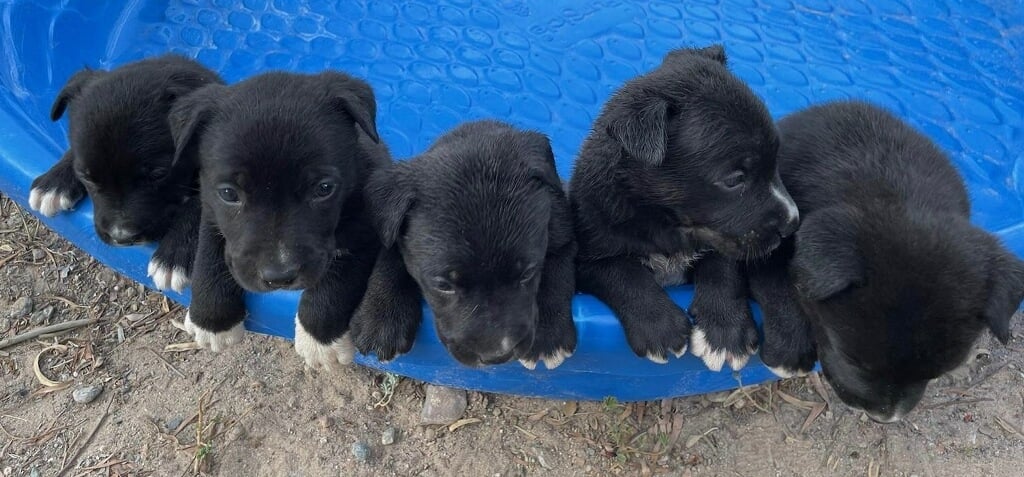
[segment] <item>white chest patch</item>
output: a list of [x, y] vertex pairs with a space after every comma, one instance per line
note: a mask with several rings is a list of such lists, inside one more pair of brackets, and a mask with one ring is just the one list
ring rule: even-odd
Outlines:
[[691, 269], [693, 265], [701, 256], [702, 252], [691, 252], [687, 251], [669, 255], [661, 254], [652, 254], [641, 259], [641, 263], [651, 270], [654, 275], [657, 282], [662, 286], [673, 286], [689, 283], [689, 278], [687, 272]]

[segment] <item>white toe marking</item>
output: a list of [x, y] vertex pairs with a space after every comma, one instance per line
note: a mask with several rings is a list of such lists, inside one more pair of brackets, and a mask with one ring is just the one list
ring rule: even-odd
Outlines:
[[531, 371], [536, 369], [536, 361], [521, 359], [519, 361], [522, 366]]
[[791, 378], [797, 374], [787, 368], [783, 367], [772, 367], [768, 366], [769, 370], [774, 374], [779, 377], [784, 379]]
[[694, 355], [701, 358], [707, 367], [711, 370], [717, 372], [721, 370], [726, 360], [726, 354], [725, 350], [712, 350], [709, 343], [707, 342], [706, 333], [698, 327], [694, 329], [691, 338], [691, 348]]
[[661, 355], [660, 354], [648, 353], [646, 358], [655, 363], [660, 364], [664, 364], [668, 363], [668, 359]]
[[562, 349], [558, 349], [552, 356], [542, 356], [541, 358], [544, 362], [546, 368], [550, 370], [554, 369], [563, 364], [565, 360], [569, 358], [573, 355], [572, 351]]
[[306, 331], [299, 321], [298, 314], [295, 318], [295, 333], [294, 346], [296, 351], [303, 359], [306, 365], [312, 368], [336, 369], [343, 365], [351, 364], [355, 353], [355, 347], [348, 332], [329, 344], [323, 344]]
[[190, 316], [190, 312], [187, 312], [184, 324], [185, 331], [192, 335], [195, 342], [204, 348], [209, 349], [214, 352], [219, 352], [226, 349], [232, 345], [241, 342], [244, 336], [244, 328], [243, 323], [239, 323], [227, 331], [219, 332], [212, 332], [199, 327], [193, 323]]
[[749, 360], [749, 355], [736, 356], [729, 354], [726, 360], [729, 362], [730, 368], [734, 371], [739, 371], [746, 365]]
[[770, 187], [773, 196], [782, 203], [786, 210], [788, 221], [794, 221], [799, 219], [799, 212], [795, 203], [788, 193], [784, 192], [774, 185]]
[[162, 290], [172, 289], [180, 294], [190, 282], [190, 278], [182, 267], [177, 267], [169, 268], [157, 259], [151, 259], [148, 266], [147, 275], [152, 278], [157, 289]]
[[684, 345], [680, 350], [676, 351], [673, 352], [676, 358], [681, 358], [686, 352], [688, 348], [688, 346], [684, 344]]
[[75, 202], [69, 197], [54, 190], [43, 191], [37, 188], [33, 188], [30, 192], [29, 200], [29, 204], [31, 208], [38, 211], [46, 217], [53, 217], [59, 212], [73, 208]]

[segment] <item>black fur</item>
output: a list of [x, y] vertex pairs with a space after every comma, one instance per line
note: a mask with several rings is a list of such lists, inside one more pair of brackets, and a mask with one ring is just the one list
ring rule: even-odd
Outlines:
[[445, 135], [420, 156], [375, 172], [366, 190], [377, 228], [388, 250], [383, 253], [362, 306], [353, 321], [354, 340], [361, 352], [374, 352], [384, 361], [409, 350], [421, 317], [418, 296], [421, 291], [434, 312], [437, 331], [446, 348], [459, 361], [472, 367], [518, 359], [530, 368], [543, 359], [550, 369], [575, 350], [576, 333], [571, 313], [571, 302], [574, 291], [573, 260], [575, 250], [569, 206], [556, 171], [548, 138], [538, 133], [518, 131], [506, 124], [489, 120], [463, 124]]
[[380, 245], [364, 206], [362, 189], [372, 170], [391, 161], [385, 146], [380, 144], [375, 125], [376, 106], [372, 90], [365, 82], [334, 71], [308, 75], [273, 72], [256, 76], [232, 86], [208, 86], [179, 101], [171, 115], [179, 162], [198, 156], [203, 209], [190, 315], [195, 326], [210, 332], [228, 331], [244, 319], [243, 289], [260, 293], [279, 289], [303, 290], [297, 319], [304, 330], [322, 344], [331, 344], [345, 335], [351, 315], [362, 297]]
[[[126, 245], [161, 240], [153, 258], [169, 268], [177, 267], [189, 274], [196, 246], [196, 233], [199, 217], [199, 204], [196, 198], [197, 184], [194, 170], [173, 168], [174, 144], [168, 122], [168, 113], [177, 99], [205, 85], [223, 83], [216, 74], [193, 60], [175, 55], [167, 55], [128, 64], [110, 71], [83, 69], [71, 77], [56, 97], [51, 110], [51, 118], [56, 121], [69, 111], [69, 149], [54, 167], [32, 182], [32, 196], [38, 198], [50, 191], [66, 198], [67, 209], [88, 193], [94, 204], [94, 223], [97, 234], [104, 242], [114, 245]], [[50, 215], [57, 210], [44, 206], [42, 211]]]
[[[762, 354], [767, 364], [793, 369], [811, 369], [806, 355], [813, 352], [808, 333], [812, 331], [823, 370], [841, 399], [883, 423], [901, 418], [917, 404], [929, 381], [962, 364], [976, 338], [988, 327], [1004, 344], [1009, 338], [1009, 321], [1024, 295], [1024, 264], [999, 244], [996, 238], [969, 223], [969, 200], [963, 182], [946, 156], [927, 138], [884, 110], [861, 102], [836, 102], [806, 109], [780, 120], [780, 172], [805, 218], [786, 257], [752, 270], [751, 284], [763, 296], [775, 296], [773, 304], [765, 307], [766, 337]], [[769, 335], [769, 322], [786, 331]], [[785, 264], [791, 255], [789, 272], [792, 282], [786, 280]]]
[[570, 190], [579, 244], [578, 279], [580, 290], [592, 293], [609, 305], [621, 320], [630, 346], [639, 355], [661, 362], [686, 350], [691, 327], [686, 314], [669, 299], [662, 286], [685, 282], [683, 275], [694, 260], [697, 289], [694, 309], [697, 325], [707, 337], [706, 354], [727, 352], [730, 363], [738, 367], [757, 346], [756, 328], [751, 319], [745, 288], [722, 276], [741, 277], [737, 261], [762, 256], [776, 247], [797, 226], [797, 218], [776, 171], [775, 156], [778, 143], [775, 127], [763, 103], [725, 67], [725, 52], [719, 45], [700, 49], [679, 49], [668, 54], [660, 67], [625, 84], [605, 105], [577, 159]]

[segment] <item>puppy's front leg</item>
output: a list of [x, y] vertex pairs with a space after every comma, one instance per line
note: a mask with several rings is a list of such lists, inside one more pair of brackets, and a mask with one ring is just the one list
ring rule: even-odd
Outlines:
[[374, 353], [380, 361], [387, 362], [399, 355], [407, 352], [412, 348], [416, 334], [422, 320], [422, 310], [421, 297], [418, 286], [407, 271], [397, 246], [381, 250], [369, 281], [366, 292], [359, 307], [352, 318], [351, 333], [357, 349], [364, 354]]
[[224, 240], [214, 224], [202, 219], [199, 229], [193, 280], [194, 284], [190, 307], [185, 319], [185, 328], [198, 344], [213, 351], [218, 352], [241, 341], [244, 334], [243, 322], [246, 314], [243, 290], [234, 280], [224, 259]]
[[696, 322], [691, 339], [691, 347], [693, 354], [701, 358], [709, 369], [719, 372], [726, 361], [734, 371], [742, 369], [751, 355], [757, 351], [759, 338], [748, 300], [745, 278], [741, 271], [741, 264], [718, 253], [710, 253], [698, 261], [694, 269], [695, 292], [689, 312]]
[[295, 349], [309, 367], [333, 369], [352, 362], [355, 349], [349, 332], [351, 318], [366, 290], [368, 278], [373, 268], [377, 251], [373, 249], [355, 251], [335, 258], [322, 278], [314, 285], [302, 293], [295, 321]]
[[796, 298], [796, 292], [788, 275], [787, 260], [782, 256], [785, 252], [781, 247], [767, 262], [748, 266], [748, 278], [750, 291], [753, 299], [758, 302], [762, 310], [764, 337], [760, 353], [762, 361], [775, 374], [784, 378], [805, 375], [813, 369], [817, 357], [810, 324], [803, 313]]
[[69, 149], [56, 164], [45, 173], [33, 180], [30, 191], [29, 202], [30, 207], [47, 217], [52, 217], [61, 211], [70, 210], [86, 195], [86, 190], [75, 174], [73, 166], [74, 155]]
[[557, 250], [549, 252], [545, 260], [537, 297], [539, 313], [537, 326], [533, 343], [529, 353], [518, 360], [526, 368], [534, 370], [538, 361], [543, 361], [547, 369], [555, 369], [574, 353], [577, 345], [577, 333], [572, 314], [572, 301], [575, 291], [575, 269], [574, 262], [576, 243], [570, 243]]
[[201, 205], [198, 197], [189, 197], [175, 216], [174, 221], [167, 233], [160, 241], [149, 263], [147, 275], [153, 279], [157, 288], [161, 290], [172, 289], [180, 294], [189, 283], [195, 258], [201, 219]]
[[623, 256], [593, 261], [580, 261], [577, 265], [577, 282], [580, 290], [594, 295], [608, 305], [615, 313], [624, 327], [627, 340], [635, 353], [659, 364], [667, 363], [669, 353], [679, 358], [685, 353], [690, 335], [691, 325], [685, 313], [673, 302], [665, 291], [656, 281], [652, 273], [635, 258]]

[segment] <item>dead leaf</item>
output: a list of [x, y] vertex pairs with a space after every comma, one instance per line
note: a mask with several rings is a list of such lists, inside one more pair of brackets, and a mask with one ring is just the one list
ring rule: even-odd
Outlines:
[[481, 420], [477, 418], [464, 418], [466, 419], [461, 419], [455, 422], [448, 426], [449, 432], [453, 432], [458, 429], [462, 427], [467, 425], [481, 422]]
[[50, 387], [58, 387], [66, 383], [51, 380], [43, 374], [40, 368], [39, 361], [43, 354], [51, 350], [58, 350], [63, 347], [66, 351], [66, 347], [58, 345], [52, 345], [44, 348], [36, 355], [33, 361], [33, 370], [37, 379], [43, 386]]
[[817, 403], [812, 409], [801, 427], [800, 432], [802, 434], [806, 432], [814, 421], [819, 417], [826, 407], [826, 403]]
[[193, 341], [189, 342], [176, 343], [170, 344], [165, 346], [164, 351], [167, 352], [182, 352], [186, 351], [199, 350], [203, 348], [197, 343]]
[[778, 389], [775, 392], [785, 401], [793, 405], [804, 409], [809, 410], [813, 409], [816, 405], [821, 403], [809, 401], [805, 401], [794, 397]]
[[574, 416], [578, 408], [578, 403], [575, 401], [569, 401], [564, 404], [563, 409], [563, 414], [567, 417]]

